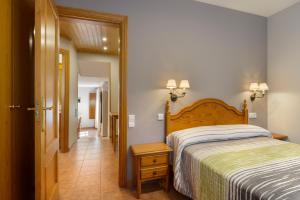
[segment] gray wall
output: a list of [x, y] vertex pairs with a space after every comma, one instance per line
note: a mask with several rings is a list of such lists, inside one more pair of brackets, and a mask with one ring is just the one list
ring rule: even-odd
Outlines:
[[269, 116], [268, 126], [271, 131], [287, 134], [292, 142], [300, 143], [300, 136], [299, 132], [300, 126], [300, 61], [300, 3], [299, 3], [273, 16], [268, 19], [268, 81], [271, 89], [268, 101], [268, 118]]
[[[170, 78], [174, 78], [178, 81], [182, 79], [189, 79], [192, 88], [188, 92], [187, 97], [176, 103], [174, 110], [201, 98], [212, 97], [221, 99], [240, 108], [243, 99], [249, 100], [248, 85], [251, 81], [266, 81], [267, 49], [267, 22], [266, 18], [256, 16], [188, 0], [106, 0], [57, 0], [57, 4], [125, 15], [129, 16], [129, 45], [128, 54], [129, 58], [128, 69], [128, 114], [136, 114], [136, 127], [128, 129], [128, 144], [155, 142], [164, 140], [164, 122], [156, 120], [156, 114], [164, 112], [164, 104], [168, 97], [168, 92], [165, 88], [166, 81]], [[258, 119], [251, 122], [266, 127], [267, 123], [267, 111], [266, 98], [255, 102], [252, 109], [258, 113]], [[129, 153], [129, 178], [131, 178], [131, 157]]]

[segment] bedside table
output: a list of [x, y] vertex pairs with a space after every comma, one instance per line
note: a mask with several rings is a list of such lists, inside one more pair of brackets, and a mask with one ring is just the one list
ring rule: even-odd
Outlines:
[[152, 144], [142, 144], [132, 145], [131, 148], [134, 157], [133, 162], [134, 160], [134, 178], [137, 189], [137, 198], [140, 198], [141, 190], [141, 183], [152, 180], [157, 180], [162, 179], [164, 182], [164, 188], [167, 192], [169, 188], [169, 153], [173, 151], [169, 146], [164, 143], [154, 143]]
[[288, 139], [288, 136], [283, 134], [272, 133], [272, 137], [273, 139], [284, 140]]

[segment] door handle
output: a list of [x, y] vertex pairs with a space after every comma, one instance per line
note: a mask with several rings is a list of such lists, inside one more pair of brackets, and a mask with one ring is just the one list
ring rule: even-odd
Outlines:
[[52, 110], [53, 108], [53, 106], [49, 106], [51, 107], [43, 107], [42, 110], [47, 111], [48, 110]]
[[39, 120], [39, 105], [37, 102], [35, 107], [27, 107], [26, 110], [29, 111], [34, 111], [35, 115], [35, 119], [38, 120]]
[[12, 109], [20, 109], [21, 107], [21, 105], [10, 105], [9, 108]]

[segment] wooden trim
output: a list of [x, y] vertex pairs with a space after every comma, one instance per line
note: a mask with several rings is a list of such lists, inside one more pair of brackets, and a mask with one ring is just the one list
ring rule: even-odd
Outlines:
[[81, 20], [87, 20], [105, 23], [110, 23], [115, 24], [120, 26], [123, 22], [124, 24], [124, 18], [128, 18], [125, 16], [115, 14], [105, 13], [88, 10], [81, 9], [68, 7], [58, 6], [57, 5], [58, 14], [60, 18], [69, 18], [76, 20], [80, 19]]
[[58, 13], [60, 18], [66, 18], [86, 20], [95, 21], [104, 23], [108, 23], [117, 24], [120, 28], [120, 41], [121, 39], [120, 48], [120, 54], [119, 59], [120, 73], [120, 106], [119, 110], [120, 118], [119, 124], [120, 128], [120, 132], [119, 151], [119, 187], [126, 187], [127, 183], [127, 61], [128, 33], [128, 17], [120, 15], [113, 14], [103, 13], [87, 10], [79, 9], [57, 6]]
[[110, 128], [111, 142], [113, 143], [114, 151], [116, 151], [117, 147], [118, 140], [117, 133], [117, 121], [119, 118], [119, 117], [118, 113], [110, 113]]
[[63, 56], [63, 64], [64, 88], [64, 97], [63, 99], [64, 103], [62, 112], [63, 124], [63, 141], [62, 145], [61, 152], [65, 153], [69, 151], [69, 100], [70, 76], [70, 54], [68, 50], [60, 48], [60, 52]]
[[67, 18], [61, 17], [61, 19], [60, 17], [61, 21], [72, 23], [72, 22], [81, 23], [86, 23], [94, 25], [99, 25], [109, 27], [115, 28], [119, 28], [119, 24], [111, 23], [102, 22], [89, 20], [90, 21], [87, 21], [83, 19], [79, 19], [75, 18], [77, 19], [66, 17]]
[[12, 57], [11, 53], [12, 49], [12, 21], [11, 17], [12, 11], [12, 0], [5, 0], [1, 1], [0, 16], [0, 25], [1, 29], [0, 36], [1, 39], [0, 44], [0, 88], [0, 129], [0, 199], [12, 199], [12, 172], [11, 168], [12, 164], [11, 162], [12, 160], [11, 155], [12, 148], [11, 141], [12, 143], [11, 124], [11, 113], [9, 107], [12, 103], [11, 99], [12, 77], [11, 78], [12, 70]]
[[[108, 110], [109, 114], [111, 113], [112, 109], [112, 83], [111, 85], [112, 81], [112, 65], [110, 62], [109, 73], [109, 78], [108, 83], [109, 81], [108, 85], [109, 83], [108, 90], [109, 97], [108, 100], [109, 104], [109, 108]], [[111, 135], [111, 133], [107, 134], [110, 135]], [[109, 120], [109, 124], [110, 126], [110, 122]]]
[[248, 124], [248, 112], [246, 99], [243, 104], [242, 111], [240, 111], [234, 107], [227, 104], [223, 101], [218, 99], [207, 98], [209, 99], [203, 99], [196, 102], [191, 105], [184, 108], [176, 114], [172, 115], [170, 111], [169, 101], [167, 101], [166, 106], [165, 134], [166, 137], [173, 132], [184, 129], [191, 128], [199, 126], [216, 125], [235, 124]]
[[43, 13], [45, 12], [45, 0], [36, 0], [35, 3], [35, 41], [40, 41], [35, 43], [35, 100], [37, 107], [39, 115], [36, 119], [35, 126], [35, 181], [35, 199], [40, 200], [44, 199], [45, 195], [45, 183], [42, 181], [45, 180], [45, 170], [43, 170], [43, 166], [45, 165], [44, 160], [44, 154], [45, 149], [43, 149], [44, 145], [45, 145], [44, 140], [45, 137], [42, 131], [42, 101], [41, 97], [44, 91], [42, 89], [44, 86], [44, 82], [42, 81], [43, 67], [40, 67], [45, 63], [43, 63], [45, 52], [45, 47], [42, 43], [42, 32], [45, 28], [45, 17]]
[[127, 184], [127, 76], [128, 78], [127, 73], [128, 72], [127, 67], [128, 59], [127, 61], [128, 55], [127, 56], [128, 40], [128, 17], [123, 16], [120, 22], [120, 36], [121, 40], [120, 55], [120, 73], [119, 71], [120, 77], [120, 94], [119, 96], [120, 100], [119, 117], [120, 115], [119, 122], [119, 176], [119, 185], [125, 187]]

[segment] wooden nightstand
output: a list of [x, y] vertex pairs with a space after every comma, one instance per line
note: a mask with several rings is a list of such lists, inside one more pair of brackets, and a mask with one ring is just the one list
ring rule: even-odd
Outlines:
[[272, 138], [274, 139], [283, 140], [287, 140], [288, 138], [288, 136], [283, 134], [272, 133]]
[[141, 190], [141, 184], [146, 181], [162, 179], [164, 182], [164, 188], [167, 192], [169, 188], [169, 153], [173, 151], [169, 146], [164, 143], [154, 143], [152, 144], [142, 144], [132, 145], [131, 148], [134, 158], [134, 181], [137, 187], [137, 198], [140, 198]]

